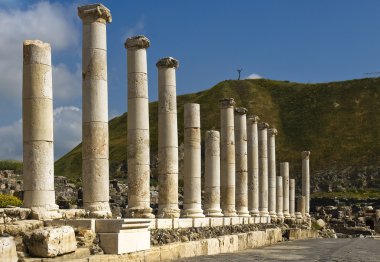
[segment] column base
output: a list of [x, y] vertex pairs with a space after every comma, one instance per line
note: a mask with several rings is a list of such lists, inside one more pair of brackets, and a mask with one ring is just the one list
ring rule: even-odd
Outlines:
[[286, 219], [291, 218], [290, 214], [288, 213], [283, 213], [284, 218]]
[[228, 210], [223, 210], [222, 208], [222, 212], [225, 217], [234, 217], [238, 216], [236, 212], [237, 211], [232, 209]]
[[295, 218], [298, 219], [303, 219], [302, 213], [300, 212], [296, 212], [295, 214]]
[[155, 218], [155, 217], [152, 213], [152, 209], [150, 208], [127, 208], [126, 211], [126, 216], [129, 218]]
[[110, 218], [112, 217], [112, 213], [110, 210], [109, 202], [97, 202], [93, 203], [84, 203], [84, 209], [86, 210], [87, 214], [88, 217], [93, 218]]
[[240, 217], [249, 217], [250, 215], [248, 209], [242, 209], [244, 210], [239, 210], [237, 211], [237, 215]]
[[223, 217], [223, 215], [221, 211], [223, 210], [219, 209], [206, 209], [205, 208], [204, 213], [206, 216], [207, 217]]
[[181, 211], [181, 217], [186, 218], [204, 218], [205, 216], [202, 209], [185, 209]]
[[276, 212], [272, 211], [271, 212], [270, 210], [269, 215], [272, 219], [276, 219], [276, 218], [278, 215]]
[[157, 213], [157, 218], [179, 218], [180, 216], [180, 209], [176, 208], [164, 207], [159, 207], [158, 214]]
[[258, 210], [251, 210], [250, 213], [251, 216], [254, 217], [260, 217], [260, 214]]
[[62, 218], [62, 214], [59, 211], [59, 210], [58, 206], [51, 206], [47, 208], [45, 207], [30, 207], [31, 211], [30, 217], [33, 219], [39, 220], [54, 219], [60, 219]]
[[267, 211], [259, 211], [260, 216], [263, 217], [269, 217], [269, 212]]

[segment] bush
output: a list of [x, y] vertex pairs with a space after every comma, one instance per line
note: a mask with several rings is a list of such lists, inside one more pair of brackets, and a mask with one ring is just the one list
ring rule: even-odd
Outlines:
[[7, 205], [14, 206], [22, 206], [23, 203], [22, 202], [20, 199], [14, 196], [8, 195], [0, 194], [0, 208], [3, 208], [9, 206]]

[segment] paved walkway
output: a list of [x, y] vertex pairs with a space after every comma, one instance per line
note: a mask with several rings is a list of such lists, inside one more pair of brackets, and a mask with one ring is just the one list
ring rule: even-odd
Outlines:
[[370, 262], [375, 261], [380, 262], [380, 240], [376, 239], [358, 238], [352, 239], [316, 239], [302, 240], [280, 243], [275, 245], [262, 248], [246, 250], [234, 253], [223, 254], [212, 256], [193, 257], [195, 258], [179, 260], [182, 261], [206, 262], [215, 261], [231, 261], [235, 262], [246, 261], [326, 261], [337, 261], [341, 262], [354, 261], [363, 261]]

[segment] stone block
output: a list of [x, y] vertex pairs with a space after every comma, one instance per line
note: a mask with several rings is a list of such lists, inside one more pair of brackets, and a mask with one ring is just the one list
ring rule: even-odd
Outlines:
[[30, 254], [39, 257], [54, 257], [72, 252], [74, 252], [77, 248], [77, 244], [73, 227], [67, 226], [61, 226], [63, 227], [37, 229], [33, 231], [29, 234], [25, 236], [24, 241], [28, 249]]
[[209, 239], [203, 240], [207, 242], [208, 249], [207, 250], [207, 255], [212, 255], [219, 254], [220, 252], [220, 247], [219, 240], [215, 238], [213, 238]]
[[0, 261], [5, 262], [17, 262], [18, 260], [17, 252], [16, 249], [16, 245], [14, 241], [13, 237], [0, 237]]
[[237, 235], [238, 237], [238, 250], [243, 250], [247, 248], [247, 235], [246, 233], [242, 233]]
[[74, 228], [82, 228], [89, 229], [95, 232], [95, 219], [77, 219], [67, 220], [59, 219], [55, 219], [50, 221], [45, 221], [45, 226], [62, 226], [66, 225], [70, 226]]
[[181, 243], [175, 243], [166, 245], [160, 247], [160, 257], [161, 261], [165, 261], [176, 260], [180, 258], [180, 252], [179, 245], [181, 245]]
[[180, 258], [187, 258], [196, 256], [197, 252], [198, 252], [197, 249], [200, 246], [195, 243], [200, 241], [192, 241], [184, 243], [183, 243], [177, 247], [179, 247], [179, 254]]
[[231, 217], [231, 225], [237, 225], [241, 224], [242, 218], [243, 217]]
[[95, 220], [95, 232], [98, 233], [118, 233], [127, 231], [133, 229], [143, 229], [147, 231], [150, 225], [150, 220], [148, 219], [144, 219], [133, 218], [129, 219], [99, 219]]
[[160, 254], [160, 247], [154, 247], [149, 250], [146, 250], [144, 253], [145, 262], [157, 262], [161, 261]]
[[209, 227], [210, 225], [210, 219], [208, 218], [193, 218], [193, 227], [199, 228], [200, 227]]
[[4, 208], [0, 209], [0, 214], [3, 213], [8, 217], [10, 217], [14, 219], [27, 219], [27, 218], [30, 214], [31, 213], [31, 209], [27, 208], [21, 208], [17, 207], [15, 208]]
[[231, 217], [223, 217], [223, 225], [226, 226], [230, 226], [231, 224]]
[[176, 228], [189, 228], [193, 226], [193, 219], [191, 218], [177, 218], [173, 219], [173, 227]]
[[257, 216], [259, 217], [254, 217], [254, 223], [256, 224], [260, 223], [261, 219], [261, 217]]
[[173, 227], [173, 219], [169, 218], [168, 219], [164, 218], [160, 218], [156, 219], [156, 228], [159, 229], [172, 229]]
[[105, 254], [121, 254], [133, 252], [150, 249], [150, 233], [148, 230], [142, 231], [127, 230], [119, 233], [99, 233], [100, 246], [103, 250]]
[[210, 220], [210, 227], [221, 226], [223, 226], [224, 220], [224, 218], [222, 217], [211, 217]]
[[242, 220], [242, 224], [251, 224], [249, 222], [251, 217], [242, 217], [243, 221]]
[[86, 211], [83, 209], [62, 209], [58, 211], [62, 214], [62, 218], [65, 219], [80, 219], [85, 217], [86, 215]]
[[156, 229], [156, 225], [157, 227], [156, 223], [156, 219], [148, 219], [150, 220], [150, 224], [149, 229]]

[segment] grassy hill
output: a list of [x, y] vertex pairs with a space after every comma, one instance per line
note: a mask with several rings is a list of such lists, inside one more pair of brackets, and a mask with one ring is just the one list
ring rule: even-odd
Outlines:
[[[348, 81], [316, 84], [306, 84], [260, 79], [255, 80], [223, 81], [210, 89], [197, 93], [178, 96], [178, 119], [179, 143], [183, 142], [183, 105], [190, 102], [201, 103], [201, 123], [203, 131], [210, 129], [219, 129], [220, 125], [218, 100], [222, 98], [231, 97], [235, 99], [236, 105], [245, 107], [249, 110], [249, 114], [256, 114], [260, 116], [261, 120], [269, 123], [277, 128], [279, 133], [276, 138], [277, 162], [289, 161], [291, 176], [300, 177], [301, 167], [300, 151], [307, 150], [312, 151], [311, 158], [312, 181], [314, 191], [323, 191], [342, 190], [356, 188], [372, 188], [380, 186], [380, 78], [368, 78]], [[126, 164], [127, 132], [127, 112], [121, 116], [110, 120], [110, 164], [111, 176], [125, 176]], [[55, 165], [55, 174], [73, 178], [81, 177], [81, 144], [57, 161]], [[157, 102], [151, 102], [150, 107], [150, 138], [152, 162], [157, 153]]]

